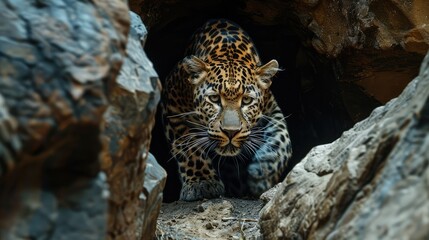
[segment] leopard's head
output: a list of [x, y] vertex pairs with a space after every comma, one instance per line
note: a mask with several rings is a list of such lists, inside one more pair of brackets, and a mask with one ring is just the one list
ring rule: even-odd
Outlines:
[[183, 61], [184, 69], [188, 75], [189, 84], [193, 84], [193, 95], [195, 112], [199, 115], [199, 124], [195, 127], [203, 128], [211, 142], [210, 146], [218, 154], [222, 156], [236, 156], [241, 152], [252, 130], [263, 114], [264, 100], [271, 82], [271, 78], [275, 75], [278, 70], [278, 64], [276, 60], [272, 60], [263, 66], [252, 67], [246, 64], [229, 61], [224, 61], [208, 62], [193, 56], [188, 56]]

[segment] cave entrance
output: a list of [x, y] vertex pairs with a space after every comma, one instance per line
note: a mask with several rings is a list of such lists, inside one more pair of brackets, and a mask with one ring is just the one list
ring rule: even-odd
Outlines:
[[[198, 3], [192, 0], [193, 4], [169, 6], [171, 14], [162, 15], [163, 11], [161, 6], [154, 7], [148, 2], [146, 12], [140, 14], [148, 26], [149, 32], [145, 49], [155, 68], [162, 82], [176, 63], [184, 57], [184, 52], [194, 31], [208, 20], [214, 18], [226, 18], [239, 24], [252, 38], [264, 63], [272, 59], [276, 59], [283, 71], [279, 72], [273, 80], [271, 89], [286, 117], [294, 154], [289, 164], [287, 172], [314, 146], [330, 142], [339, 137], [344, 130], [350, 128], [353, 123], [342, 103], [339, 87], [336, 81], [338, 72], [336, 62], [318, 54], [311, 48], [305, 46], [303, 35], [298, 30], [297, 21], [289, 20], [266, 22], [263, 18], [259, 18], [252, 14], [247, 14], [242, 11], [242, 5], [236, 2], [224, 1], [214, 1], [210, 3]], [[177, 172], [177, 165], [169, 154], [168, 144], [165, 139], [159, 111], [158, 110], [156, 123], [153, 133], [151, 151], [169, 174], [164, 192], [164, 201], [169, 202], [177, 200], [179, 196], [180, 182]]]

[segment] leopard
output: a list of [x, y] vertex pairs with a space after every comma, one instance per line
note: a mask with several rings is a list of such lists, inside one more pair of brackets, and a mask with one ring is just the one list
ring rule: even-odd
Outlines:
[[292, 147], [285, 117], [270, 90], [272, 79], [280, 70], [278, 62], [274, 59], [265, 64], [262, 63], [254, 43], [248, 34], [236, 23], [227, 19], [213, 19], [208, 21], [194, 33], [186, 50], [184, 58], [180, 59], [165, 79], [162, 94], [161, 106], [162, 120], [172, 156], [176, 160], [181, 183], [180, 200], [191, 201], [229, 196], [234, 197], [256, 197], [278, 183], [292, 155]]

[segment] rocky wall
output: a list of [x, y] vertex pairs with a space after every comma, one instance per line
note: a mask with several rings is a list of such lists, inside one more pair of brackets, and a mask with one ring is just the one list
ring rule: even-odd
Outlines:
[[280, 24], [286, 24], [298, 34], [305, 45], [315, 50], [320, 54], [333, 59], [337, 59], [335, 69], [337, 76], [337, 80], [340, 84], [341, 96], [350, 116], [355, 122], [364, 119], [378, 103], [385, 103], [400, 94], [409, 81], [417, 75], [419, 65], [429, 48], [429, 2], [424, 0], [413, 0], [409, 1], [397, 0], [366, 0], [354, 1], [344, 0], [338, 1], [326, 0], [304, 1], [270, 1], [264, 2], [252, 0], [246, 2], [241, 11], [255, 21], [265, 25]]
[[124, 54], [129, 23], [126, 4], [121, 0], [99, 1], [38, 1], [20, 0], [14, 1], [2, 0], [0, 4], [0, 75], [0, 133], [0, 239], [103, 239], [106, 235], [106, 224], [109, 193], [105, 174], [100, 171], [99, 155], [102, 149], [100, 138], [100, 123], [108, 103], [104, 92], [105, 83], [113, 80], [118, 74]]
[[429, 53], [420, 68], [420, 75], [411, 82], [399, 97], [374, 110], [368, 118], [358, 123], [351, 129], [343, 133], [342, 137], [332, 143], [315, 147], [289, 174], [285, 180], [279, 187], [274, 197], [261, 212], [260, 226], [265, 239], [427, 239], [429, 235], [429, 222], [427, 218], [429, 212], [429, 131]]
[[149, 155], [149, 147], [151, 139], [151, 131], [154, 125], [156, 108], [160, 98], [160, 83], [158, 77], [150, 61], [143, 50], [143, 46], [146, 38], [147, 32], [139, 16], [130, 12], [131, 25], [126, 52], [127, 56], [122, 67], [118, 78], [109, 85], [107, 94], [110, 104], [104, 115], [103, 132], [103, 140], [108, 151], [102, 155], [102, 168], [106, 173], [111, 192], [109, 213], [108, 232], [109, 239], [147, 239], [155, 233], [156, 220], [162, 201], [162, 190], [165, 184], [166, 174], [162, 168], [157, 164], [153, 156], [149, 157], [149, 162], [145, 162]]
[[143, 51], [143, 46], [147, 32], [139, 17], [129, 12], [126, 1], [119, 0], [97, 1], [14, 1], [2, 0], [0, 4], [0, 95], [0, 239], [147, 239], [154, 235], [157, 217], [162, 200], [162, 189], [167, 175], [148, 152], [156, 107], [159, 100], [160, 84], [155, 70]]

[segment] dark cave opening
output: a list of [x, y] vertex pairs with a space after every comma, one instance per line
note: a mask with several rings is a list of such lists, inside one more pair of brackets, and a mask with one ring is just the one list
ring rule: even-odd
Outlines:
[[[306, 47], [290, 23], [270, 25], [259, 24], [246, 15], [240, 14], [231, 7], [226, 8], [221, 4], [207, 11], [200, 9], [189, 9], [189, 15], [184, 15], [150, 26], [145, 49], [155, 68], [162, 82], [176, 63], [183, 58], [185, 49], [193, 32], [208, 20], [214, 18], [225, 18], [237, 22], [252, 38], [264, 63], [276, 58], [283, 70], [275, 76], [271, 88], [286, 118], [291, 139], [293, 150], [293, 156], [288, 165], [286, 173], [305, 156], [312, 147], [333, 141], [340, 136], [343, 131], [351, 127], [353, 122], [342, 103], [340, 89], [336, 80], [340, 71], [335, 60], [327, 58], [316, 53], [312, 48]], [[152, 143], [150, 149], [159, 162], [168, 172], [167, 182], [164, 191], [164, 202], [170, 202], [178, 199], [180, 190], [180, 182], [177, 171], [177, 165], [169, 153], [169, 145], [166, 141], [160, 116], [160, 111], [158, 109], [155, 128], [152, 133]]]

